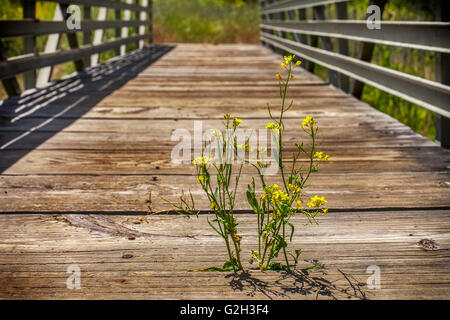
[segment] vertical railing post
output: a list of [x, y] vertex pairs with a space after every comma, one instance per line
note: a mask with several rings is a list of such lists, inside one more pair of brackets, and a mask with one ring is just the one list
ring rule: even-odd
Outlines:
[[[273, 13], [267, 13], [266, 16], [267, 20], [271, 21], [274, 20], [275, 16]], [[275, 46], [271, 45], [269, 45], [269, 48], [274, 52], [279, 52], [277, 48]], [[275, 2], [277, 0], [266, 0], [266, 3], [269, 5]], [[275, 35], [275, 31], [271, 30], [269, 30], [269, 33]]]
[[[36, 1], [32, 0], [22, 0], [23, 12], [23, 19], [36, 19]], [[24, 46], [24, 53], [27, 54], [31, 53], [32, 54], [37, 54], [36, 47], [36, 36], [29, 36], [24, 38], [23, 42]], [[32, 70], [24, 73], [24, 90], [30, 89], [35, 87], [36, 83], [36, 70]]]
[[[341, 3], [336, 3], [336, 13], [337, 19], [342, 20], [346, 20], [348, 19], [347, 8], [347, 3], [345, 2], [339, 2]], [[340, 73], [339, 76], [339, 88], [345, 92], [349, 92], [349, 77]], [[349, 52], [349, 49], [348, 40], [344, 39], [338, 39], [338, 47], [339, 53], [348, 56]]]
[[[286, 12], [280, 12], [279, 15], [279, 20], [284, 21], [288, 20], [286, 19], [287, 17]], [[287, 37], [287, 32], [283, 31], [281, 33], [281, 37], [286, 39]]]
[[[288, 19], [291, 21], [295, 21], [296, 19], [296, 14], [294, 10], [289, 10], [287, 14], [288, 14]], [[292, 33], [293, 40], [297, 42], [301, 42], [300, 35], [296, 33]]]
[[[9, 97], [13, 96], [17, 96], [21, 94], [21, 90], [16, 77], [14, 75], [13, 77], [5, 79], [2, 80], [3, 85], [5, 89], [5, 90]], [[0, 61], [7, 61], [8, 58], [4, 49], [1, 40], [0, 42]]]
[[[325, 13], [325, 6], [321, 5], [322, 6], [318, 6], [314, 7], [314, 15], [317, 20], [326, 20]], [[336, 71], [329, 69], [328, 70], [328, 74], [330, 83], [336, 87], [338, 87], [338, 76]], [[327, 37], [321, 37], [322, 46], [324, 50], [331, 51], [333, 51], [331, 39]]]
[[[446, 53], [436, 53], [436, 81], [440, 82], [446, 85], [450, 85], [450, 54]], [[436, 115], [436, 140], [440, 142], [442, 147], [445, 148], [450, 149], [450, 118], [444, 117], [446, 116]], [[450, 22], [450, 2], [447, 0], [436, 0], [436, 21]]]
[[[39, 71], [36, 84], [37, 87], [43, 87], [47, 85], [51, 79], [53, 71], [53, 66], [48, 66], [40, 69]], [[61, 36], [58, 32], [54, 34], [50, 34], [47, 39], [46, 45], [43, 53], [52, 53], [56, 52], [60, 42]], [[53, 21], [63, 21], [64, 19], [63, 13], [60, 5], [58, 3], [55, 8], [54, 16], [53, 17]]]
[[[103, 33], [104, 35], [104, 30], [102, 29], [98, 29], [94, 31], [94, 35], [92, 43], [94, 45], [98, 45], [102, 43]], [[97, 21], [105, 21], [107, 16], [107, 8], [105, 7], [100, 7], [98, 13]], [[91, 66], [95, 66], [98, 65], [99, 61], [99, 53], [96, 53], [91, 56]]]
[[[260, 0], [260, 8], [261, 12], [260, 19], [260, 23], [261, 23], [269, 18], [268, 17], [266, 14], [262, 13], [262, 9], [263, 11], [266, 5], [266, 1], [268, 0]], [[263, 31], [264, 33], [264, 29], [262, 27], [260, 30], [260, 34], [262, 34]], [[268, 44], [263, 41], [262, 42], [263, 45], [267, 45]]]
[[[141, 21], [145, 21], [147, 17], [147, 15], [150, 15], [148, 11], [141, 11], [139, 14], [139, 20]], [[144, 25], [140, 25], [138, 29], [139, 31], [139, 35], [144, 35], [145, 33], [145, 27]], [[142, 5], [143, 7], [148, 9], [148, 0], [142, 0]], [[138, 48], [141, 49], [144, 47], [144, 40], [141, 40], [140, 39]]]
[[[114, 17], [116, 21], [120, 21], [121, 19], [121, 9], [115, 9], [114, 12], [115, 17]], [[120, 27], [116, 28], [114, 30], [115, 37], [116, 39], [121, 38], [122, 34], [121, 29]], [[117, 56], [122, 55], [121, 51], [122, 49], [122, 45], [121, 47], [115, 48], [115, 55]]]
[[[317, 36], [313, 36], [301, 35], [301, 42], [305, 44], [310, 45], [314, 47], [317, 47], [318, 42], [318, 38]], [[306, 60], [302, 65], [303, 65], [305, 69], [311, 72], [314, 72], [314, 63], [310, 61]], [[306, 14], [306, 9], [300, 9], [298, 10], [299, 20], [302, 21], [306, 21], [307, 17]]]
[[[121, 30], [121, 37], [123, 38], [127, 38], [129, 33], [129, 28], [127, 27], [122, 27]], [[131, 10], [124, 10], [123, 19], [125, 21], [129, 21], [131, 18]], [[121, 47], [120, 45], [120, 55], [124, 55], [126, 52], [126, 45], [122, 45]], [[127, 5], [128, 4], [132, 4], [133, 0], [126, 0]]]
[[[67, 32], [66, 34], [70, 49], [78, 49], [79, 45], [77, 36], [76, 32]], [[84, 70], [84, 66], [83, 59], [78, 59], [73, 61], [76, 69], [79, 73], [80, 72]], [[68, 19], [69, 15], [67, 11], [69, 5], [65, 4], [60, 4], [61, 11], [65, 21]]]
[[149, 8], [149, 41], [151, 45], [153, 42], [153, 1], [151, 0], [149, 0], [148, 6]]
[[[92, 35], [91, 31], [84, 31], [83, 34], [83, 45], [90, 45], [92, 41]], [[91, 7], [86, 5], [83, 8], [83, 20], [91, 20]], [[85, 67], [90, 67], [91, 63], [91, 59], [88, 57], [84, 59], [84, 63]]]
[[[140, 20], [140, 15], [141, 11], [134, 11], [134, 20], [136, 21]], [[134, 35], [138, 35], [139, 33], [139, 27], [135, 27], [134, 30]], [[140, 42], [138, 39], [135, 43], [135, 50], [139, 48], [139, 44]], [[140, 0], [135, 0], [135, 4], [138, 6], [140, 6]]]
[[[370, 62], [372, 58], [373, 52], [375, 45], [374, 43], [365, 42], [360, 45], [359, 59], [363, 61]], [[364, 87], [364, 83], [356, 80], [354, 80], [351, 90], [352, 95], [359, 99], [361, 98], [363, 91]], [[384, 9], [387, 0], [370, 0], [369, 5], [377, 5], [380, 9], [380, 13], [382, 17]]]

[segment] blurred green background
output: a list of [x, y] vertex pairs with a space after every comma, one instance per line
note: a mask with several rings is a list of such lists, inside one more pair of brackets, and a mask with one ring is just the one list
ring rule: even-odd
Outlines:
[[[168, 42], [173, 43], [187, 42], [192, 43], [259, 43], [259, 32], [260, 14], [258, 0], [154, 0], [154, 40], [158, 43]], [[419, 133], [434, 140], [435, 131], [434, 114], [420, 107], [374, 88], [366, 85], [361, 99], [379, 110], [392, 116], [409, 126]], [[435, 81], [435, 54], [431, 52], [380, 45], [376, 44], [372, 63], [387, 67]], [[434, 21], [435, 1], [411, 0], [388, 0], [383, 16], [383, 20], [405, 20]], [[0, 19], [22, 19], [22, 14], [20, 0], [1, 0], [0, 5]], [[353, 0], [348, 3], [349, 11], [349, 19], [364, 19], [368, 0]], [[1, 39], [9, 57], [16, 56], [23, 53], [23, 44], [21, 38]], [[37, 18], [51, 21], [56, 4], [48, 2], [37, 2]], [[53, 80], [76, 71], [73, 63], [66, 63], [55, 67], [53, 74]], [[349, 41], [351, 56], [356, 57], [359, 49], [359, 42]], [[327, 71], [322, 67], [317, 65], [314, 71], [319, 77], [327, 80]], [[38, 52], [43, 52], [47, 36], [37, 37]], [[335, 6], [329, 5], [326, 12], [328, 20], [335, 18]], [[101, 54], [100, 61], [105, 61], [114, 56], [114, 51], [109, 51]], [[114, 37], [114, 30], [107, 30], [104, 35], [104, 41]], [[62, 49], [68, 49], [67, 39], [63, 36], [60, 45]], [[108, 10], [108, 19], [114, 20], [114, 10]], [[307, 16], [310, 20], [313, 16], [312, 9], [307, 9]], [[4, 99], [6, 95], [2, 86], [0, 92], [0, 99]], [[130, 51], [135, 48], [135, 44], [129, 44], [126, 49]], [[97, 11], [94, 7], [93, 16], [95, 17]], [[78, 36], [81, 41], [82, 36], [80, 32]], [[132, 28], [129, 34], [134, 34]], [[135, 19], [134, 12], [131, 19]]]

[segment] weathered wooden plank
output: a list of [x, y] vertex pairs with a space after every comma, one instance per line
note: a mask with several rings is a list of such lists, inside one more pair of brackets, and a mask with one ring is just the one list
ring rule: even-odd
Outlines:
[[[146, 61], [125, 59], [88, 70], [85, 78], [64, 80], [48, 88], [24, 95], [4, 105], [14, 122], [0, 125], [0, 227], [0, 298], [127, 299], [195, 298], [238, 299], [327, 299], [331, 298], [348, 299], [444, 299], [450, 297], [450, 171], [450, 154], [393, 119], [332, 88], [313, 75], [299, 69], [292, 90], [296, 106], [286, 114], [286, 145], [303, 138], [299, 122], [307, 115], [314, 115], [322, 127], [321, 148], [332, 157], [314, 177], [305, 195], [321, 194], [328, 199], [331, 210], [318, 227], [302, 228], [302, 217], [295, 217], [296, 231], [294, 245], [305, 250], [301, 267], [309, 265], [311, 259], [319, 259], [325, 268], [308, 273], [284, 274], [251, 270], [249, 274], [236, 275], [187, 271], [220, 264], [226, 259], [222, 242], [207, 225], [205, 212], [209, 207], [196, 181], [191, 164], [173, 164], [169, 155], [176, 142], [170, 141], [171, 132], [179, 127], [193, 132], [194, 121], [203, 120], [203, 129], [220, 128], [224, 112], [243, 118], [242, 128], [264, 128], [268, 121], [265, 102], [278, 106], [277, 89], [274, 74], [279, 70], [278, 57], [258, 46], [182, 44], [142, 72]], [[147, 192], [152, 191], [155, 210], [171, 209], [159, 196], [175, 200], [184, 191], [192, 190], [198, 207], [204, 210], [198, 219], [169, 215], [152, 216], [137, 225], [139, 215], [147, 212]], [[249, 214], [244, 191], [253, 171], [245, 167], [238, 193], [237, 205], [245, 255], [256, 245], [254, 216]], [[78, 263], [82, 271], [82, 290], [66, 290], [67, 266]], [[382, 285], [381, 290], [369, 290], [365, 284], [368, 277], [366, 270], [370, 264], [381, 267]], [[435, 251], [424, 251], [417, 244], [420, 239], [434, 239], [440, 247]], [[278, 181], [279, 176], [268, 177], [269, 184]], [[292, 156], [288, 152], [285, 159], [288, 164]], [[133, 256], [129, 259], [121, 258], [125, 253]], [[245, 260], [246, 268], [255, 268]], [[59, 215], [64, 212], [82, 215]]]
[[[97, 174], [79, 175], [75, 171], [64, 175], [55, 175], [51, 172], [45, 175], [30, 175], [8, 176], [4, 175], [0, 177], [0, 206], [3, 212], [49, 212], [53, 211], [100, 212], [104, 211], [111, 212], [147, 212], [147, 194], [151, 190], [155, 210], [169, 210], [174, 209], [159, 197], [176, 202], [183, 191], [191, 191], [196, 201], [196, 206], [200, 209], [209, 210], [209, 205], [194, 176], [185, 175], [186, 172], [192, 173], [192, 169], [180, 170], [178, 175], [157, 174], [156, 166], [163, 166], [156, 162], [148, 175], [116, 175], [113, 170], [108, 174], [99, 167]], [[448, 173], [385, 173], [353, 174], [349, 171], [344, 175], [340, 173], [331, 174], [322, 170], [322, 174], [315, 175], [310, 185], [305, 191], [305, 196], [322, 195], [328, 199], [330, 208], [343, 209], [380, 208], [423, 208], [450, 207], [450, 178]], [[246, 186], [250, 181], [250, 176], [246, 174], [241, 179], [241, 185], [236, 199], [239, 210], [250, 210], [245, 197]], [[267, 178], [270, 183], [281, 183], [278, 176]]]
[[[135, 224], [139, 216], [4, 215], [0, 217], [0, 224], [6, 225], [0, 237], [0, 294], [2, 298], [73, 298], [77, 299], [132, 298], [136, 297], [157, 299], [172, 298], [196, 299], [200, 298], [241, 299], [259, 298], [266, 299], [327, 299], [331, 298], [346, 299], [419, 299], [445, 299], [450, 293], [449, 263], [450, 233], [450, 211], [436, 210], [423, 221], [423, 211], [369, 212], [335, 213], [322, 218], [320, 227], [298, 227], [293, 245], [303, 248], [304, 254], [300, 267], [308, 266], [311, 259], [320, 259], [323, 268], [305, 274], [300, 271], [293, 274], [255, 271], [252, 265], [245, 261], [246, 268], [252, 269], [248, 274], [208, 273], [187, 271], [220, 264], [225, 257], [221, 241], [206, 224], [206, 215], [189, 219], [179, 216], [150, 216], [145, 223]], [[248, 253], [257, 243], [254, 234], [255, 223], [253, 215], [237, 215], [242, 222], [243, 254]], [[66, 289], [67, 267], [76, 263], [81, 269], [81, 290]], [[381, 270], [381, 290], [369, 290], [366, 285], [367, 275], [366, 270], [369, 265], [378, 265]], [[433, 238], [440, 248], [435, 251], [423, 251], [417, 244], [422, 238]], [[141, 233], [131, 241], [126, 233], [117, 236], [117, 228]], [[300, 217], [293, 220], [298, 226], [303, 222]], [[131, 259], [122, 259], [124, 253], [132, 255]]]

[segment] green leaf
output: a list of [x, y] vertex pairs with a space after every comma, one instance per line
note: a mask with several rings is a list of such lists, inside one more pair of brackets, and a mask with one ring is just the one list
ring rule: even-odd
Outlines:
[[[207, 219], [207, 221], [208, 223], [215, 232], [222, 237], [224, 237], [222, 233], [208, 220], [210, 219]], [[216, 221], [218, 222], [216, 218], [214, 221], [216, 222]]]
[[272, 262], [267, 268], [267, 270], [279, 271], [284, 269], [283, 268], [281, 264], [276, 262]]
[[254, 191], [251, 187], [252, 186], [248, 185], [248, 188], [246, 193], [248, 202], [252, 208], [254, 212], [258, 214], [260, 211], [260, 209], [258, 201], [257, 202], [256, 197]]
[[322, 263], [318, 262], [313, 265], [304, 269], [306, 271], [312, 270], [318, 267], [319, 265], [320, 267], [320, 264]]
[[286, 224], [290, 227], [291, 227], [290, 242], [292, 242], [292, 240], [294, 233], [295, 229], [294, 225], [290, 222], [286, 222]]

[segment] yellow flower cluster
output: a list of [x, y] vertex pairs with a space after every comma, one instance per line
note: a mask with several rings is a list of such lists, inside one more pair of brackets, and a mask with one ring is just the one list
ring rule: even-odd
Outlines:
[[[296, 56], [294, 55], [290, 55], [288, 56], [284, 56], [284, 62], [281, 62], [280, 64], [283, 68], [287, 68], [288, 65], [292, 63]], [[298, 67], [300, 66], [302, 62], [301, 61], [297, 61], [294, 66], [294, 67]]]
[[209, 157], [207, 157], [199, 156], [195, 158], [192, 163], [195, 165], [205, 165], [211, 163], [213, 159]]
[[274, 122], [270, 122], [270, 123], [266, 125], [266, 127], [267, 129], [278, 130], [280, 129], [280, 125], [275, 125]]
[[[288, 68], [292, 63], [296, 56], [294, 55], [290, 55], [288, 56], [284, 56], [284, 62], [283, 60], [280, 64], [282, 68], [288, 69]], [[295, 68], [300, 66], [302, 62], [301, 61], [297, 61], [294, 65], [294, 69]], [[277, 73], [276, 76], [281, 82], [283, 79], [280, 73]], [[291, 75], [291, 80], [295, 79], [295, 75]]]
[[307, 204], [309, 208], [313, 207], [318, 208], [328, 202], [324, 197], [318, 197], [316, 194], [315, 196], [311, 198], [309, 203]]
[[261, 200], [265, 202], [269, 194], [270, 197], [270, 201], [271, 203], [276, 205], [281, 203], [281, 201], [289, 201], [290, 199], [289, 195], [281, 190], [279, 190], [279, 186], [277, 184], [273, 184], [275, 185], [265, 187], [264, 191], [267, 192], [261, 195]]
[[281, 215], [281, 211], [279, 210], [277, 210], [272, 212], [271, 211], [270, 216], [272, 219], [276, 217], [276, 216], [280, 216]]
[[236, 128], [242, 123], [242, 120], [238, 118], [234, 118], [233, 121], [233, 127]]
[[268, 193], [272, 193], [274, 191], [279, 189], [279, 186], [276, 184], [275, 184], [271, 186], [266, 186], [264, 190]]
[[282, 200], [283, 201], [289, 201], [290, 199], [291, 198], [287, 194], [280, 190], [276, 190], [272, 195], [271, 199], [271, 203], [274, 204], [280, 204]]
[[301, 188], [298, 186], [292, 184], [288, 184], [288, 187], [289, 191], [296, 193], [300, 193], [301, 192]]
[[328, 161], [329, 159], [329, 155], [323, 154], [323, 152], [315, 152], [314, 157], [315, 158], [320, 159], [318, 160]]
[[307, 116], [302, 122], [302, 126], [305, 127], [311, 126], [311, 127], [316, 124], [316, 122], [312, 116]]

